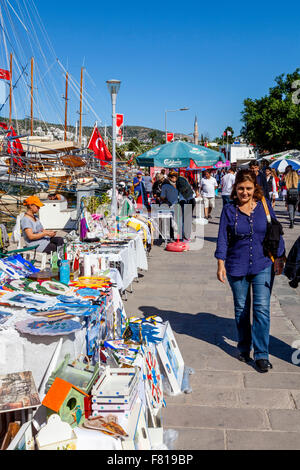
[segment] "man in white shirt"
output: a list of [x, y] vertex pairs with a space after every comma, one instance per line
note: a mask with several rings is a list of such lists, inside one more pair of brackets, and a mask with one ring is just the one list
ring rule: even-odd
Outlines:
[[231, 167], [226, 175], [224, 175], [221, 181], [222, 197], [223, 203], [223, 207], [230, 202], [230, 197], [234, 183], [235, 183], [235, 170]]
[[211, 214], [212, 210], [215, 206], [215, 191], [218, 186], [218, 184], [215, 178], [211, 176], [210, 170], [206, 170], [204, 173], [204, 178], [202, 178], [200, 187], [202, 196], [203, 196], [204, 202], [204, 206], [205, 218], [207, 219], [211, 218]]

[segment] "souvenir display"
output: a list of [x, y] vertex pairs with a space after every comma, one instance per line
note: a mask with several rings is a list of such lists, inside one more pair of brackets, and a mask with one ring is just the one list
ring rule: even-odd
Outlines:
[[113, 415], [109, 415], [106, 417], [99, 416], [95, 417], [89, 417], [83, 424], [84, 427], [89, 429], [98, 430], [108, 435], [118, 438], [123, 439], [129, 436], [124, 430], [117, 422], [117, 417]]
[[94, 385], [92, 389], [92, 413], [94, 417], [104, 413], [119, 413], [124, 414], [125, 417], [129, 417], [137, 397], [138, 393], [138, 388], [139, 376], [138, 369], [134, 368], [122, 369], [111, 369], [108, 365], [100, 376], [98, 380]]
[[12, 310], [6, 309], [0, 307], [0, 325], [5, 323], [8, 319], [9, 318], [13, 315], [14, 312]]
[[163, 393], [163, 387], [161, 374], [155, 351], [156, 350], [149, 347], [142, 346], [142, 352], [145, 358], [144, 365], [144, 378], [146, 385], [146, 391], [154, 416], [158, 411], [164, 404]]
[[69, 423], [72, 428], [76, 427], [83, 423], [85, 419], [86, 404], [85, 398], [89, 398], [88, 394], [87, 394], [77, 387], [70, 383], [58, 377], [56, 377], [45, 397], [42, 403], [48, 410], [48, 416], [50, 416], [54, 413], [57, 413], [64, 422]]
[[163, 336], [162, 341], [158, 343], [156, 347], [158, 355], [160, 359], [167, 379], [171, 388], [171, 394], [176, 395], [181, 393], [181, 389], [184, 371], [184, 361], [181, 354], [169, 322], [164, 325], [164, 332]]
[[52, 294], [57, 296], [62, 295], [68, 295], [70, 292], [70, 288], [67, 286], [59, 282], [55, 281], [45, 281], [41, 283], [41, 287], [45, 290], [45, 294]]
[[31, 371], [27, 371], [23, 372], [13, 373], [0, 376], [0, 413], [39, 407], [41, 403]]
[[[154, 446], [163, 447], [162, 407], [166, 405], [163, 388], [167, 381], [173, 395], [180, 392], [183, 379], [184, 364], [170, 325], [157, 316], [127, 318], [122, 299], [122, 295], [138, 276], [140, 270], [147, 270], [146, 250], [151, 244], [151, 232], [148, 218], [120, 217], [114, 220], [100, 207], [101, 214], [95, 210], [90, 212], [85, 202], [80, 209], [80, 235], [75, 232], [66, 235], [64, 248], [51, 256], [51, 269], [40, 271], [19, 256], [0, 259], [0, 317], [1, 333], [5, 334], [9, 330], [4, 346], [5, 358], [15, 350], [14, 364], [32, 362], [32, 371], [0, 377], [0, 414], [16, 410], [31, 410], [22, 416], [21, 428], [9, 444], [8, 449], [69, 450], [80, 448], [80, 438], [87, 441], [83, 445], [89, 446], [91, 435], [100, 442], [99, 449], [148, 450]], [[67, 276], [63, 277], [62, 263], [67, 265]], [[38, 393], [33, 380], [36, 373], [38, 377]], [[134, 223], [140, 229], [132, 233]], [[37, 413], [32, 417], [31, 409], [38, 409]], [[9, 429], [1, 434], [9, 436]], [[43, 415], [46, 408], [47, 422]], [[5, 350], [7, 337], [9, 348]]]
[[56, 377], [58, 377], [76, 386], [82, 390], [86, 393], [89, 393], [95, 380], [98, 375], [99, 371], [99, 365], [92, 366], [88, 357], [85, 355], [86, 362], [85, 362], [79, 358], [74, 361], [70, 361], [70, 354], [67, 354], [64, 359], [62, 363], [56, 368], [49, 378], [46, 387], [46, 391], [48, 391], [54, 381]]
[[27, 292], [23, 291], [18, 292], [6, 293], [0, 298], [0, 304], [6, 304], [19, 307], [24, 307], [29, 309], [34, 308], [38, 310], [47, 310], [51, 307], [55, 305], [56, 299], [46, 296]]
[[122, 450], [151, 450], [151, 445], [150, 438], [145, 418], [145, 411], [143, 406], [139, 399], [137, 400], [131, 413], [128, 425], [128, 438], [125, 438], [122, 442]]
[[37, 433], [36, 440], [38, 450], [76, 450], [77, 446], [77, 438], [76, 434], [70, 425], [66, 422], [62, 421], [61, 417], [57, 414], [54, 414], [49, 417], [47, 424]]
[[10, 257], [5, 258], [1, 258], [0, 263], [0, 270], [7, 274], [9, 278], [14, 279], [18, 279], [26, 277], [31, 274], [40, 271], [31, 264], [31, 263], [23, 259], [21, 255], [15, 255]]
[[78, 322], [71, 320], [60, 320], [55, 321], [47, 318], [42, 318], [35, 320], [32, 319], [23, 321], [17, 322], [15, 326], [18, 331], [23, 334], [28, 334], [38, 336], [47, 336], [68, 335], [77, 331], [81, 329], [82, 325]]

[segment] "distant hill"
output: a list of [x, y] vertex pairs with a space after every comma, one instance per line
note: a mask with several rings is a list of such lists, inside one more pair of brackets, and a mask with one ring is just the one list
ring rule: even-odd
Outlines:
[[[165, 132], [157, 129], [149, 128], [141, 126], [124, 126], [124, 141], [130, 141], [135, 138], [142, 142], [151, 142], [152, 140], [150, 136], [151, 132], [156, 132], [156, 136], [154, 142], [160, 143], [159, 142], [165, 139]], [[44, 132], [51, 127], [60, 129], [64, 129], [63, 125], [55, 123], [46, 123], [38, 119], [34, 119], [34, 129], [40, 126]], [[18, 121], [19, 129], [20, 133], [26, 133], [30, 132], [30, 118], [26, 118]], [[83, 135], [89, 137], [91, 135], [93, 128], [92, 126], [83, 126]], [[186, 138], [190, 141], [191, 136], [176, 133], [174, 138]], [[108, 125], [107, 130], [107, 135], [110, 136], [112, 135], [112, 127]], [[105, 132], [105, 127], [98, 126], [100, 132], [103, 137]], [[68, 126], [68, 132], [72, 132], [75, 133], [75, 126]], [[4, 117], [0, 117], [0, 122], [4, 122], [8, 123], [8, 118]], [[15, 120], [13, 120], [13, 127], [16, 127]]]

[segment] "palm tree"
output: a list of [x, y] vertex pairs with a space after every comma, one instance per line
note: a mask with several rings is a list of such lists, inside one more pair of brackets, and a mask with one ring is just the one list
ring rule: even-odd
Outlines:
[[149, 137], [151, 138], [152, 142], [152, 147], [154, 144], [154, 142], [157, 138], [157, 131], [154, 130], [149, 133]]

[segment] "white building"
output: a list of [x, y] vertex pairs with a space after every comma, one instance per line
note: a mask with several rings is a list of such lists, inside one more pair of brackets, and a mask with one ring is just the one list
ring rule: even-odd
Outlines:
[[231, 164], [235, 163], [239, 164], [240, 163], [244, 163], [251, 160], [256, 160], [258, 155], [257, 151], [255, 149], [252, 145], [242, 144], [228, 144], [230, 145], [220, 146], [219, 151], [223, 152], [226, 156], [227, 160], [229, 160]]

